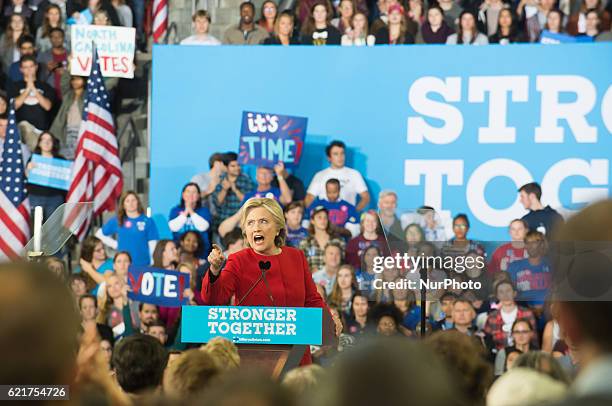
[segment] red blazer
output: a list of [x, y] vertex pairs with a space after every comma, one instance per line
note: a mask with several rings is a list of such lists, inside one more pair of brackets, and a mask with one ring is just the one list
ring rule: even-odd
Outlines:
[[[303, 251], [291, 247], [283, 246], [280, 254], [272, 256], [266, 256], [258, 254], [251, 248], [246, 248], [229, 256], [228, 260], [216, 280], [211, 284], [210, 277], [210, 272], [206, 272], [202, 284], [201, 296], [204, 303], [208, 305], [228, 305], [233, 294], [237, 303], [242, 299], [250, 288], [261, 276], [259, 261], [270, 261], [271, 267], [266, 273], [269, 289], [261, 280], [240, 305], [249, 306], [304, 307], [316, 307], [328, 309], [325, 303], [317, 291]], [[302, 364], [311, 362], [309, 350], [302, 360]]]

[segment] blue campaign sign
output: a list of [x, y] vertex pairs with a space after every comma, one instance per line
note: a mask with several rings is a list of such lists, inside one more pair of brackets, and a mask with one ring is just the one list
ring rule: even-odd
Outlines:
[[28, 171], [28, 183], [65, 190], [69, 190], [73, 162], [63, 159], [43, 157], [42, 155], [37, 154], [33, 154], [31, 160], [34, 165], [32, 169]]
[[190, 286], [190, 275], [185, 273], [156, 268], [139, 266], [129, 266], [128, 281], [131, 291], [127, 293], [129, 298], [136, 301], [168, 307], [179, 307], [184, 304], [188, 303], [188, 298], [184, 297], [184, 290]]
[[[374, 208], [379, 191], [386, 189], [396, 190], [400, 209], [415, 209], [425, 204], [449, 214], [466, 213], [470, 219], [469, 238], [497, 241], [508, 238], [508, 222], [527, 213], [520, 203], [517, 188], [533, 180], [543, 186], [543, 202], [568, 215], [593, 201], [610, 195], [612, 144], [612, 57], [612, 43], [573, 44], [552, 46], [540, 44], [492, 45], [482, 47], [421, 45], [366, 47], [272, 47], [227, 46], [201, 48], [169, 46], [154, 46], [152, 102], [151, 183], [150, 201], [164, 234], [169, 235], [166, 214], [180, 196], [181, 189], [195, 174], [209, 171], [206, 157], [217, 151], [235, 150], [241, 123], [236, 119], [245, 111], [293, 113], [308, 118], [308, 134], [299, 166], [293, 171], [307, 186], [316, 172], [329, 166], [324, 147], [336, 138], [347, 143], [347, 165], [359, 171], [367, 181]], [[181, 143], [169, 134], [182, 133]], [[176, 65], [176, 60], [188, 60], [193, 63]], [[181, 120], [166, 120], [174, 115]], [[235, 60], [258, 62], [245, 64]]]
[[282, 307], [212, 306], [183, 306], [182, 311], [181, 341], [187, 343], [204, 343], [215, 337], [220, 336], [239, 344], [301, 344], [320, 345], [322, 341], [322, 308]]
[[298, 165], [303, 152], [307, 123], [307, 118], [267, 113], [249, 112], [245, 111], [242, 115], [242, 121], [239, 148], [239, 163], [244, 164], [272, 167], [281, 160], [287, 168], [292, 168]]

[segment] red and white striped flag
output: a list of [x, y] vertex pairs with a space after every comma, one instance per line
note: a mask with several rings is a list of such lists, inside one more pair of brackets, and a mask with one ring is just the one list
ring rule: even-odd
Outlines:
[[24, 165], [19, 132], [16, 122], [14, 103], [14, 99], [10, 101], [8, 123], [5, 136], [2, 155], [0, 159], [0, 260], [15, 259], [21, 255], [30, 235], [30, 209], [25, 182]]
[[[84, 107], [83, 118], [80, 128], [78, 141], [72, 173], [72, 178], [66, 201], [70, 203], [85, 202], [93, 202], [93, 216], [99, 215], [106, 211], [111, 211], [115, 209], [116, 201], [120, 196], [123, 184], [121, 166], [112, 115], [111, 116], [109, 99], [100, 70], [97, 52], [94, 47], [92, 70], [87, 82], [87, 90]], [[66, 210], [64, 217], [64, 225], [81, 240], [84, 238], [91, 223], [92, 213], [82, 205], [76, 205]]]
[[166, 35], [168, 26], [168, 0], [154, 0], [153, 5], [153, 39], [154, 43], [161, 43]]

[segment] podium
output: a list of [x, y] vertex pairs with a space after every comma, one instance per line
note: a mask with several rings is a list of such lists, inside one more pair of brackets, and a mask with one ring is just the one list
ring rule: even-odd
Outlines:
[[224, 337], [234, 342], [238, 348], [242, 366], [255, 367], [268, 372], [274, 378], [282, 377], [290, 370], [297, 367], [310, 345], [337, 345], [335, 334], [335, 325], [328, 311], [320, 308], [268, 307], [223, 306], [184, 306], [182, 320], [182, 343], [204, 343], [217, 336]]

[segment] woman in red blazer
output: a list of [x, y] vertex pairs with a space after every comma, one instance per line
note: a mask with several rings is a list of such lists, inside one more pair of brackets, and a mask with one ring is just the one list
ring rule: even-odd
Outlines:
[[[233, 295], [236, 305], [253, 306], [298, 307], [319, 307], [328, 310], [314, 283], [304, 254], [301, 250], [285, 246], [286, 226], [282, 209], [274, 199], [266, 198], [251, 198], [242, 206], [241, 225], [247, 248], [230, 255], [223, 266], [224, 257], [220, 249], [215, 245], [208, 258], [210, 266], [203, 279], [201, 294], [203, 302], [209, 305], [228, 305]], [[338, 336], [342, 329], [341, 321], [334, 319]], [[301, 363], [310, 363], [310, 354], [307, 353]]]

